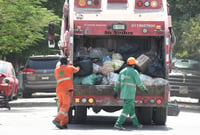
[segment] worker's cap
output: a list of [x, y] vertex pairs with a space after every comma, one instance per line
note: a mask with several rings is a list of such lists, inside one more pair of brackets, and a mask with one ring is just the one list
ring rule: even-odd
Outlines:
[[138, 64], [138, 61], [133, 57], [129, 57], [127, 60], [127, 64], [129, 65], [133, 65]]

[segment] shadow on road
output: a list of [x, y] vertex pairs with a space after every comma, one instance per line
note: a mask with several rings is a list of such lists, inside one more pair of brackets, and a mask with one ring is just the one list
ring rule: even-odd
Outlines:
[[[88, 117], [87, 121], [83, 124], [76, 124], [73, 120], [69, 125], [71, 130], [78, 130], [76, 129], [85, 130], [115, 130], [114, 127], [113, 127], [118, 117], [119, 116], [88, 116]], [[140, 130], [144, 130], [159, 131], [167, 131], [172, 130], [172, 128], [167, 126], [168, 125], [157, 125], [151, 124], [153, 125], [144, 125], [143, 129]], [[130, 131], [135, 130], [137, 129], [133, 128], [132, 123], [130, 119], [127, 119], [123, 126], [127, 129], [124, 131]], [[74, 127], [76, 128], [73, 128]]]

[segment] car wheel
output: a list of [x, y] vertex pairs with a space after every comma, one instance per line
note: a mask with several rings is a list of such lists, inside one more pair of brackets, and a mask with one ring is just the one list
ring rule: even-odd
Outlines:
[[31, 98], [32, 97], [32, 93], [30, 92], [28, 92], [24, 91], [22, 95], [23, 98]]
[[14, 90], [12, 87], [12, 92], [11, 93], [8, 97], [8, 100], [11, 101], [13, 100], [13, 96]]

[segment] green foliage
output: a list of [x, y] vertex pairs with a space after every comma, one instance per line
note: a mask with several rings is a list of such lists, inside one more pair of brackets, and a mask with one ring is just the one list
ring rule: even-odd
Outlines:
[[190, 20], [186, 21], [182, 24], [182, 28], [183, 32], [182, 35], [182, 39], [183, 39], [185, 40], [181, 40], [181, 44], [184, 50], [187, 50], [187, 53], [190, 54], [195, 54], [200, 56], [200, 14], [195, 17], [191, 18]]
[[200, 56], [200, 39], [200, 5], [200, 1], [198, 0], [189, 0], [191, 1], [185, 0], [168, 0], [168, 2], [170, 5], [170, 14], [172, 15], [173, 21], [173, 28], [175, 32], [177, 39], [177, 44], [176, 42], [174, 53], [177, 55], [175, 56], [183, 57], [187, 57], [192, 54], [193, 55], [195, 55]]
[[56, 13], [55, 14], [59, 16], [60, 17], [62, 17], [62, 12], [63, 14], [62, 10], [63, 12], [63, 7], [65, 0], [47, 0], [49, 1], [42, 4], [46, 7], [48, 8], [46, 9], [52, 10]]
[[5, 56], [9, 55], [13, 53], [19, 54], [23, 52], [23, 50], [27, 50], [30, 47], [36, 45], [38, 41], [43, 40], [45, 39], [44, 32], [44, 28], [48, 26], [48, 23], [52, 20], [59, 20], [59, 18], [58, 17], [54, 15], [54, 13], [46, 8], [42, 7], [42, 3], [40, 2], [45, 2], [45, 0], [14, 0], [16, 1], [10, 0], [5, 0], [0, 2], [0, 8], [1, 6], [0, 13], [0, 55], [4, 55]]

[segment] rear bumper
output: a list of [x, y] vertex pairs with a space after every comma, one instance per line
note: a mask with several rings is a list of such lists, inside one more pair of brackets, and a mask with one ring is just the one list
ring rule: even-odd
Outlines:
[[6, 96], [10, 96], [12, 91], [12, 88], [9, 87], [9, 85], [2, 85], [1, 83], [0, 88], [0, 92], [1, 90], [4, 94], [5, 93]]
[[[114, 99], [113, 94], [114, 94], [114, 90], [113, 86], [107, 85], [75, 85], [74, 88], [74, 95], [72, 103], [72, 106], [117, 106], [123, 106], [123, 100], [119, 99], [119, 97], [116, 99]], [[136, 107], [148, 106], [155, 107], [166, 107], [168, 103], [168, 86], [154, 86], [148, 87], [147, 85], [147, 89], [149, 90], [149, 93], [147, 94], [144, 92], [138, 89], [136, 93], [136, 95], [134, 103]], [[95, 102], [90, 102], [90, 101], [94, 101]]]
[[196, 75], [184, 75], [186, 74], [179, 75], [175, 75], [171, 74], [169, 78], [170, 90], [171, 97], [172, 96], [188, 97], [195, 98], [200, 98], [200, 76]]
[[32, 85], [24, 85], [23, 89], [21, 90], [23, 91], [30, 92], [34, 93], [32, 92], [56, 92], [56, 84], [44, 84], [46, 85], [42, 84], [36, 84], [38, 85], [34, 84], [36, 85], [30, 84]]
[[187, 85], [186, 83], [178, 84], [174, 84], [174, 82], [170, 84], [170, 95], [172, 96], [187, 97], [196, 98], [200, 98], [200, 87], [199, 87], [195, 85]]
[[171, 90], [170, 93], [171, 96], [184, 97], [196, 98], [200, 99], [200, 88], [199, 88], [194, 91], [189, 90], [187, 91], [181, 89], [175, 90]]

